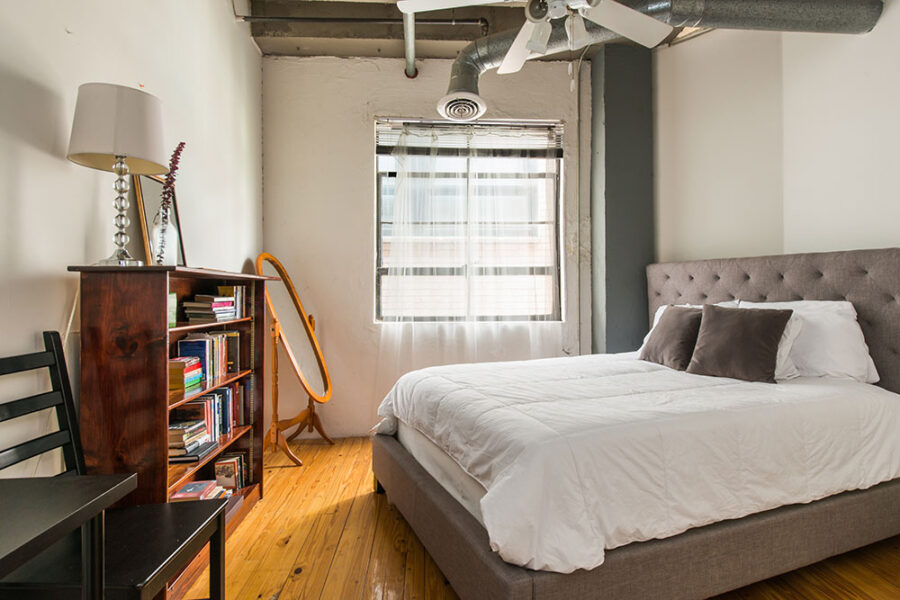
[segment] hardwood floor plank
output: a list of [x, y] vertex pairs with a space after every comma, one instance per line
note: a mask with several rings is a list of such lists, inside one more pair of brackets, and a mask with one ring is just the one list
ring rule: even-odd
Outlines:
[[[367, 600], [371, 598], [401, 600], [460, 600], [426, 550], [397, 511], [388, 506], [385, 497], [372, 492], [371, 445], [369, 438], [340, 439], [334, 447], [311, 439], [292, 444], [305, 466], [295, 467], [278, 451], [266, 455], [266, 497], [252, 510], [226, 543], [226, 594], [228, 599], [249, 600]], [[900, 600], [900, 536], [884, 542], [718, 596], [715, 600]], [[186, 599], [207, 597], [206, 573], [193, 585]]]
[[404, 582], [404, 600], [424, 600], [425, 596], [425, 551], [424, 547], [409, 527], [408, 523], [402, 521], [406, 529], [407, 541], [407, 547]]
[[346, 479], [353, 465], [352, 461], [342, 459], [345, 454], [355, 455], [362, 445], [361, 439], [342, 441], [319, 455], [318, 462], [306, 464], [301, 468], [309, 470], [305, 485], [301, 486], [283, 503], [278, 515], [273, 519], [278, 525], [275, 535], [278, 542], [269, 545], [240, 592], [239, 598], [256, 598], [264, 600], [278, 600], [285, 583], [292, 572], [298, 556], [321, 511], [332, 504], [340, 489], [335, 483]]
[[[316, 599], [320, 597], [353, 504], [359, 497], [369, 493], [372, 475], [371, 470], [371, 444], [361, 443], [353, 462], [353, 467], [349, 476], [339, 483], [340, 488], [333, 504], [325, 510], [321, 511], [312, 529], [304, 542], [281, 593], [281, 598], [299, 599], [303, 598]], [[347, 454], [346, 460], [353, 458]]]
[[368, 493], [354, 500], [337, 548], [320, 597], [324, 599], [335, 598], [350, 600], [362, 598], [367, 566], [374, 541], [378, 510], [374, 493], [371, 489]]
[[368, 566], [364, 588], [364, 598], [376, 600], [403, 600], [404, 589], [407, 542], [404, 530], [409, 530], [401, 515], [392, 507], [388, 505], [384, 495], [375, 495], [379, 511], [374, 543]]

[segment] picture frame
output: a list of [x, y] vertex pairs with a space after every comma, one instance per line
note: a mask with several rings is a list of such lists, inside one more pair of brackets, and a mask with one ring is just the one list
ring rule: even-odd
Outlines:
[[[134, 190], [140, 224], [141, 233], [145, 254], [146, 265], [157, 265], [155, 254], [156, 250], [153, 238], [153, 221], [160, 208], [163, 185], [165, 181], [163, 177], [147, 175], [133, 175], [132, 180], [132, 186]], [[186, 266], [182, 231], [180, 218], [177, 206], [177, 194], [173, 193], [169, 225], [177, 232], [176, 256], [174, 264], [178, 266]]]

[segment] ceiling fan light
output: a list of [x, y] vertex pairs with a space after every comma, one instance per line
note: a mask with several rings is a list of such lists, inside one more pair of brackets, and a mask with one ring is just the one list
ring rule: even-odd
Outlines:
[[584, 20], [580, 14], [575, 13], [569, 16], [565, 23], [565, 27], [568, 38], [570, 50], [577, 50], [590, 44], [591, 40], [586, 30]]
[[526, 45], [526, 48], [537, 54], [545, 54], [547, 51], [547, 47], [551, 33], [552, 27], [549, 21], [543, 21], [539, 23], [536, 23], [534, 29], [530, 38]]

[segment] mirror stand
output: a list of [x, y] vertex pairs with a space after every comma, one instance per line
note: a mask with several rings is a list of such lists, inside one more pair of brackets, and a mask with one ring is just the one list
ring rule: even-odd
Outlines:
[[[310, 432], [316, 430], [321, 437], [331, 444], [335, 443], [325, 432], [320, 419], [315, 410], [315, 403], [312, 397], [308, 396], [308, 407], [292, 418], [279, 420], [278, 405], [278, 345], [283, 336], [283, 332], [277, 319], [273, 314], [271, 331], [272, 343], [272, 371], [271, 375], [272, 395], [272, 420], [264, 442], [264, 451], [270, 446], [275, 446], [284, 452], [292, 462], [298, 466], [302, 466], [302, 462], [291, 450], [288, 443], [307, 427]], [[315, 329], [315, 321], [312, 315], [309, 315], [310, 328]], [[284, 432], [296, 426], [296, 430], [286, 438]]]

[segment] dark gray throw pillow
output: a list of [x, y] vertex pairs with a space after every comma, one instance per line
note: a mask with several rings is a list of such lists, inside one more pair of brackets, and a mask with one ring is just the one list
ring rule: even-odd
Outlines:
[[742, 380], [775, 383], [775, 370], [778, 346], [787, 323], [793, 311], [785, 310], [726, 308], [706, 304], [702, 310], [702, 320], [695, 348], [687, 372], [697, 374], [733, 378]]
[[684, 371], [690, 362], [701, 325], [701, 310], [696, 308], [669, 306], [660, 317], [640, 355], [640, 359], [660, 364], [677, 370]]

